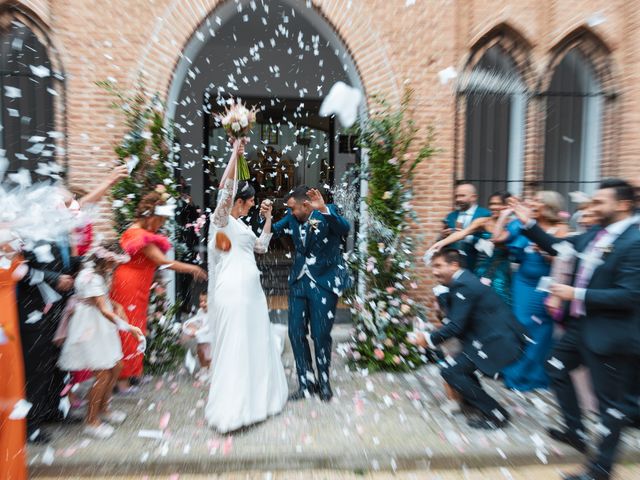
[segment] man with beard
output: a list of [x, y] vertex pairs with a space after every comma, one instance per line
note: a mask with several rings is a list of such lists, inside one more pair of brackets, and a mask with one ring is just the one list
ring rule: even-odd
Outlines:
[[[566, 476], [566, 480], [610, 480], [622, 429], [631, 423], [638, 412], [635, 381], [640, 349], [640, 234], [634, 215], [634, 189], [629, 183], [618, 179], [609, 179], [602, 182], [592, 199], [591, 209], [598, 223], [584, 234], [565, 238], [575, 250], [578, 259], [572, 278], [564, 284], [557, 283], [550, 287], [551, 294], [565, 302], [566, 332], [553, 348], [547, 367], [553, 389], [561, 409], [565, 425], [563, 429], [549, 429], [549, 435], [556, 440], [566, 443], [582, 452], [586, 452], [585, 429], [570, 372], [585, 364], [590, 371], [600, 410], [601, 436], [596, 452], [587, 464], [584, 472], [576, 475]], [[529, 210], [516, 200], [511, 200], [515, 214], [526, 227], [523, 233], [551, 255], [557, 255], [556, 247], [561, 241], [545, 233], [531, 218]]]
[[[470, 183], [464, 182], [457, 185], [455, 191], [455, 201], [456, 209], [448, 214], [443, 221], [444, 227], [441, 238], [445, 238], [452, 233], [463, 229], [469, 226], [475, 219], [485, 217], [491, 217], [491, 211], [478, 205], [477, 201], [478, 197], [475, 186]], [[465, 258], [465, 267], [470, 270], [474, 270], [476, 257], [475, 242], [477, 239], [475, 235], [470, 235], [462, 241], [454, 243], [449, 247], [460, 251]]]

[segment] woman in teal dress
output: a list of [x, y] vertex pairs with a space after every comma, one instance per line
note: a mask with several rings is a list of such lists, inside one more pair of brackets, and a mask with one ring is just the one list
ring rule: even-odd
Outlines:
[[[446, 238], [435, 243], [429, 250], [435, 251], [456, 242], [468, 239], [476, 243], [476, 248], [478, 252], [474, 274], [480, 278], [483, 283], [490, 285], [507, 304], [511, 306], [511, 285], [510, 254], [508, 246], [511, 235], [509, 229], [503, 229], [501, 225], [506, 222], [511, 213], [507, 211], [507, 200], [511, 195], [507, 192], [496, 192], [489, 197], [489, 208], [492, 213], [492, 217], [485, 217], [474, 220], [467, 228], [455, 232]], [[498, 228], [500, 233], [495, 235]]]
[[[547, 294], [537, 289], [541, 277], [549, 276], [551, 268], [551, 257], [542, 252], [521, 233], [522, 224], [516, 220], [509, 227], [512, 239], [509, 245], [512, 260], [520, 265], [514, 275], [512, 283], [513, 311], [517, 319], [528, 330], [528, 336], [531, 340], [525, 347], [522, 357], [502, 372], [505, 384], [509, 388], [521, 391], [529, 391], [548, 387], [548, 378], [544, 367], [552, 346], [554, 322], [545, 306]], [[541, 228], [557, 237], [567, 236], [568, 227], [562, 223], [559, 215], [563, 204], [563, 198], [557, 192], [544, 191], [536, 193], [535, 199], [529, 202], [533, 216]]]

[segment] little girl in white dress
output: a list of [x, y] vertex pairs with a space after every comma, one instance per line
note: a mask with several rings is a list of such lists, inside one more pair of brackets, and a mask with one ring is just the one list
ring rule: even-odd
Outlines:
[[118, 329], [128, 330], [144, 344], [144, 336], [139, 328], [131, 326], [121, 319], [126, 317], [122, 306], [109, 300], [109, 280], [114, 269], [117, 265], [128, 261], [128, 256], [115, 254], [102, 247], [98, 247], [88, 256], [88, 260], [78, 275], [75, 282], [75, 296], [76, 304], [69, 320], [68, 327], [58, 364], [61, 369], [68, 371], [91, 370], [95, 376], [95, 381], [90, 391], [84, 433], [98, 439], [107, 439], [115, 432], [112, 424], [122, 423], [126, 417], [123, 411], [110, 411], [108, 406], [114, 386], [122, 366], [121, 360], [123, 356]]

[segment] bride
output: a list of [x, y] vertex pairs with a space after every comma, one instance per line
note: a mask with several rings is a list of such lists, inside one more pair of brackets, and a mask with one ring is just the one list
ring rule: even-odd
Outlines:
[[241, 221], [240, 217], [247, 215], [254, 202], [255, 190], [248, 182], [236, 181], [238, 157], [243, 154], [245, 139], [235, 141], [232, 155], [222, 179], [222, 186], [217, 207], [212, 215], [208, 246], [209, 270], [208, 307], [212, 346], [212, 376], [208, 402], [205, 409], [205, 417], [209, 425], [222, 434], [262, 421], [280, 412], [284, 407], [288, 394], [288, 387], [278, 345], [269, 318], [266, 298], [262, 288], [254, 253], [266, 253], [271, 236], [271, 205], [265, 201], [259, 210], [266, 221], [261, 235], [258, 239], [250, 227]]

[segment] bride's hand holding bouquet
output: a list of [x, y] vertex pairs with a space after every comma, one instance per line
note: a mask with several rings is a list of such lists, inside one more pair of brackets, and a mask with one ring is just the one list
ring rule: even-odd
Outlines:
[[233, 101], [223, 114], [218, 116], [217, 120], [221, 125], [233, 143], [233, 152], [228, 166], [223, 177], [222, 184], [235, 173], [234, 179], [241, 181], [245, 181], [250, 179], [250, 174], [244, 153], [244, 147], [248, 142], [251, 129], [256, 120], [256, 113], [255, 109], [248, 109], [243, 103]]

